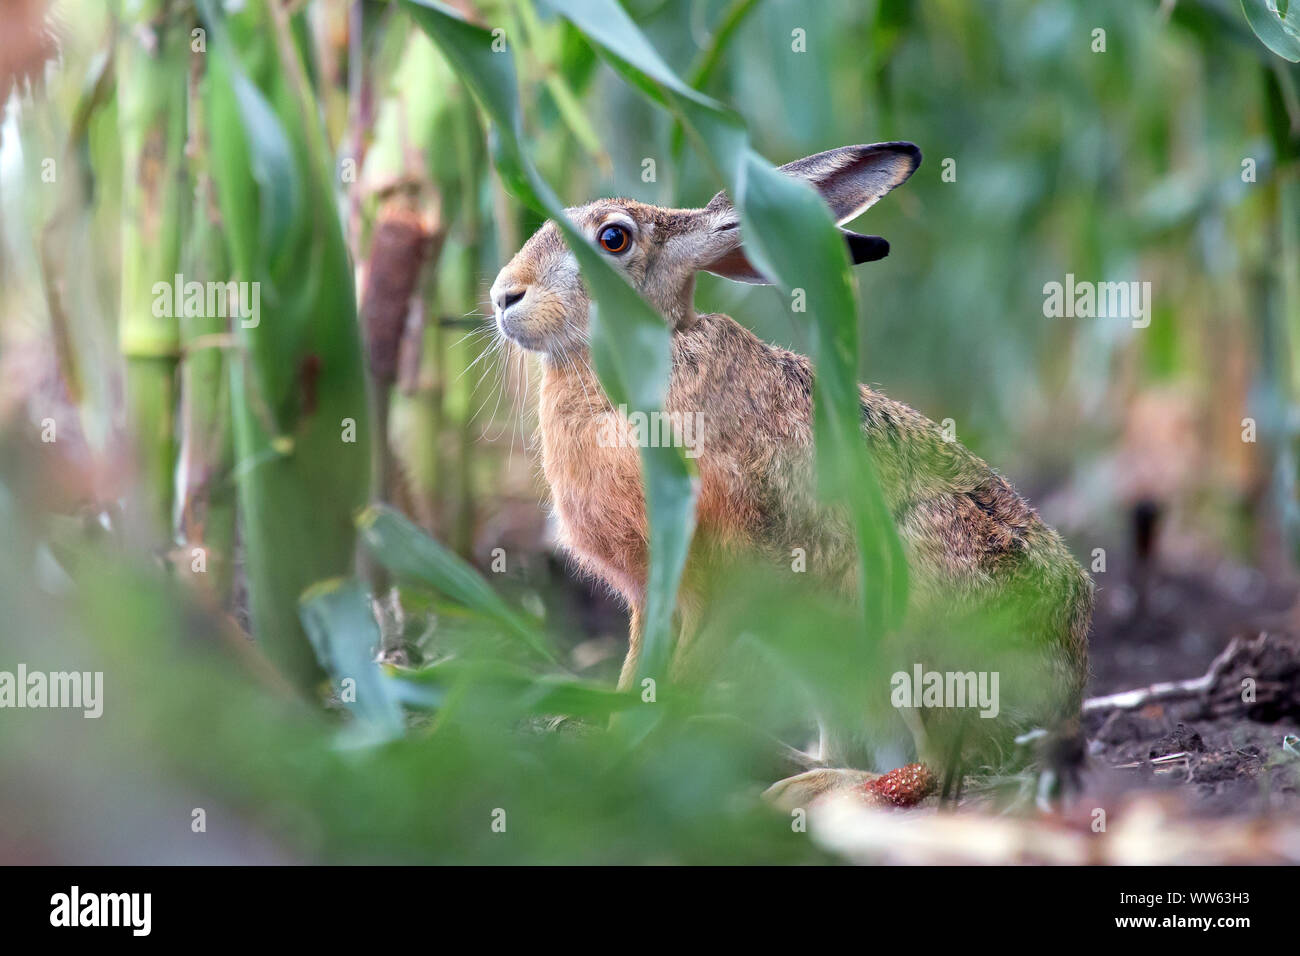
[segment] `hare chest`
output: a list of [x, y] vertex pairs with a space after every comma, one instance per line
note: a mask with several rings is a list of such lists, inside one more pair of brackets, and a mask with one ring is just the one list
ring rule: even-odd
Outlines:
[[595, 376], [548, 367], [539, 398], [539, 420], [544, 472], [550, 491], [562, 546], [575, 557], [583, 569], [612, 585], [632, 604], [638, 604], [644, 588], [648, 547], [648, 533], [637, 446], [621, 432], [624, 422], [610, 408]]
[[[634, 606], [639, 605], [645, 588], [649, 539], [639, 449], [643, 439], [628, 420], [612, 409], [596, 379], [587, 372], [548, 367], [540, 393], [539, 420], [544, 472], [549, 488], [562, 546], [590, 573], [612, 585]], [[734, 440], [708, 442], [697, 459], [699, 490], [696, 513], [698, 540], [735, 548], [752, 545], [753, 529], [764, 523], [765, 506], [740, 461], [764, 458], [750, 449], [740, 449]], [[690, 394], [686, 411], [677, 410], [680, 417], [713, 404]], [[682, 395], [676, 388], [670, 392], [670, 408]]]

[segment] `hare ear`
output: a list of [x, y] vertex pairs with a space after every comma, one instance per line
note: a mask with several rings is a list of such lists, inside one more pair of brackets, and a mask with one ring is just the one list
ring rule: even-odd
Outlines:
[[701, 224], [696, 241], [700, 243], [695, 255], [696, 269], [737, 281], [753, 284], [770, 284], [770, 280], [760, 273], [746, 257], [741, 242], [739, 216], [725, 193], [720, 190], [702, 210], [692, 214]]
[[893, 189], [905, 182], [920, 164], [923, 156], [917, 146], [908, 142], [892, 142], [868, 145], [846, 146], [812, 155], [780, 167], [782, 173], [808, 181], [825, 199], [837, 223], [842, 224], [855, 218]]
[[[782, 173], [807, 180], [826, 200], [837, 223], [841, 224], [855, 218], [894, 188], [907, 180], [921, 162], [921, 152], [913, 143], [895, 142], [860, 146], [848, 146], [816, 154], [780, 167]], [[769, 282], [746, 257], [740, 239], [739, 218], [725, 192], [718, 192], [704, 209], [692, 214], [704, 227], [695, 236], [697, 269], [735, 280], [755, 284], [765, 284]], [[845, 238], [853, 264], [882, 260], [889, 252], [889, 242], [878, 236], [867, 236], [841, 229]]]
[[[741, 244], [738, 226], [724, 223], [722, 227], [711, 229], [699, 260], [701, 264], [696, 268], [733, 280], [753, 284], [771, 284], [748, 259]], [[877, 261], [886, 257], [890, 249], [888, 241], [881, 237], [860, 234], [841, 228], [847, 244], [851, 263], [856, 264]], [[725, 203], [725, 194], [719, 193], [714, 202], [720, 197]]]

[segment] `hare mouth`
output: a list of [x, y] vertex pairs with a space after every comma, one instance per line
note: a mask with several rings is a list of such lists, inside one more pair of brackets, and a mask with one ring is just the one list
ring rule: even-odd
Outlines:
[[537, 352], [550, 352], [550, 336], [542, 334], [532, 333], [520, 328], [517, 321], [511, 321], [509, 316], [498, 314], [496, 321], [498, 333], [507, 340], [527, 350]]

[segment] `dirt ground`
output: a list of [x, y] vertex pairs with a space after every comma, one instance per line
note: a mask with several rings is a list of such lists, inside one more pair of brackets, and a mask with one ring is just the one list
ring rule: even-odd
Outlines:
[[1258, 572], [1225, 563], [1207, 571], [1152, 571], [1144, 575], [1098, 576], [1098, 603], [1090, 646], [1093, 676], [1088, 692], [1089, 698], [1202, 677], [1236, 637], [1239, 648], [1205, 692], [1159, 699], [1131, 708], [1103, 707], [1086, 712], [1084, 724], [1090, 741], [1090, 767], [1086, 780], [1087, 792], [1099, 796], [1133, 790], [1171, 790], [1197, 815], [1255, 815], [1272, 810], [1300, 811], [1300, 741], [1289, 751], [1283, 746], [1288, 735], [1300, 735], [1300, 634], [1292, 609], [1297, 595], [1291, 585], [1270, 581]]

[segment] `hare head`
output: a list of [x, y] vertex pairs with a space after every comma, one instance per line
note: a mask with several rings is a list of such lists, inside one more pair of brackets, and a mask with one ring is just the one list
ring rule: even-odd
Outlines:
[[[746, 258], [741, 241], [739, 215], [721, 191], [705, 207], [697, 209], [665, 209], [626, 199], [604, 199], [564, 211], [570, 222], [625, 275], [629, 283], [677, 329], [692, 322], [695, 273], [702, 271], [753, 284], [767, 281]], [[574, 258], [555, 223], [547, 221], [497, 275], [490, 292], [499, 332], [526, 349], [555, 356], [585, 347], [590, 301]], [[782, 173], [808, 181], [825, 199], [837, 224], [852, 220], [909, 177], [922, 161], [919, 149], [907, 142], [840, 147], [781, 166]], [[888, 243], [882, 238], [843, 231], [854, 264], [881, 259], [889, 253]]]

